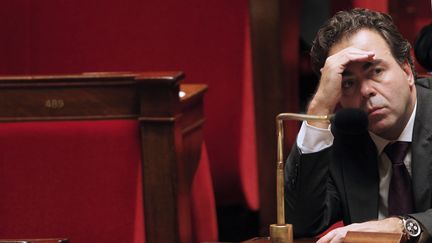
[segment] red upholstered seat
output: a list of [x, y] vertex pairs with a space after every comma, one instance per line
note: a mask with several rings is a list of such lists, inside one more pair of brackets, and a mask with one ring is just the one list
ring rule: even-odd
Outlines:
[[0, 243], [69, 243], [69, 241], [70, 240], [61, 238], [62, 239], [56, 238], [52, 238], [48, 239], [5, 239], [0, 240]]
[[[112, 120], [108, 121], [66, 121], [0, 123], [0, 238], [39, 238], [66, 237], [72, 242], [128, 242], [141, 243], [145, 242], [144, 222], [142, 197], [140, 143], [138, 122], [134, 120]], [[193, 184], [193, 203], [192, 207], [196, 242], [217, 240], [217, 224], [214, 209], [214, 200], [205, 148]]]
[[49, 122], [0, 123], [0, 195], [0, 215], [1, 221], [0, 238], [35, 238], [66, 237], [72, 242], [144, 242], [140, 171], [140, 151], [138, 125], [136, 121], [120, 120], [107, 121]]

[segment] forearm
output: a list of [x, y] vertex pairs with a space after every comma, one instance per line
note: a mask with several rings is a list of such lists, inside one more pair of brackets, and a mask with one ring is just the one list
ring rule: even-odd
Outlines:
[[391, 217], [381, 220], [377, 220], [351, 224], [346, 226], [334, 229], [318, 240], [317, 243], [327, 243], [334, 242], [336, 243], [343, 242], [345, 238], [348, 231], [371, 232], [375, 232], [398, 233], [403, 233], [403, 225], [401, 220], [397, 217]]
[[[308, 105], [307, 114], [312, 115], [319, 115], [321, 116], [333, 114], [339, 98], [340, 97], [334, 97], [334, 94], [330, 93], [324, 93], [324, 91], [319, 92], [321, 91], [318, 90], [318, 91]], [[321, 120], [318, 120], [314, 121], [308, 121], [308, 124], [315, 127], [325, 129], [330, 125], [330, 121]]]

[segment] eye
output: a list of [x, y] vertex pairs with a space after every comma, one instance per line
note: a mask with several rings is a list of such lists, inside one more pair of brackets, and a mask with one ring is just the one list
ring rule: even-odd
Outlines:
[[373, 70], [373, 74], [376, 75], [380, 74], [383, 70], [382, 68], [376, 68], [374, 69]]
[[352, 88], [350, 87], [354, 86], [354, 81], [350, 79], [346, 79], [348, 80], [343, 80], [342, 83], [342, 89], [345, 89], [343, 90], [347, 89]]

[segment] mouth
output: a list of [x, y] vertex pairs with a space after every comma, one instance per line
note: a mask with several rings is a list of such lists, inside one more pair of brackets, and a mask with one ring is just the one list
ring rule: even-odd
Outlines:
[[367, 112], [368, 116], [372, 116], [377, 115], [380, 113], [381, 113], [381, 112], [384, 107], [372, 107], [374, 108], [369, 108]]

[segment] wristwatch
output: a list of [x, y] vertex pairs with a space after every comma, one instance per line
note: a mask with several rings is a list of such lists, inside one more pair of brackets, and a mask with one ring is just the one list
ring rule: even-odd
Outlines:
[[404, 234], [407, 236], [408, 240], [408, 242], [417, 242], [418, 239], [422, 232], [421, 226], [420, 225], [418, 221], [411, 217], [407, 216], [400, 216], [400, 218], [402, 221]]

